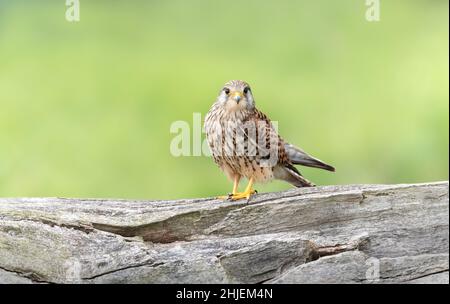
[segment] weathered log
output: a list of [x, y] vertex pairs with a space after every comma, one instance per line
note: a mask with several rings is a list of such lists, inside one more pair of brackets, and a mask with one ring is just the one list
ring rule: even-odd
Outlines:
[[188, 199], [172, 201], [147, 201], [108, 199], [26, 198], [0, 198], [0, 283], [7, 283], [230, 283], [389, 283], [393, 282], [426, 283], [449, 283], [449, 208], [448, 181], [423, 184], [395, 185], [361, 185], [331, 186], [297, 189], [276, 193], [258, 194], [249, 201], [232, 202], [213, 199]]

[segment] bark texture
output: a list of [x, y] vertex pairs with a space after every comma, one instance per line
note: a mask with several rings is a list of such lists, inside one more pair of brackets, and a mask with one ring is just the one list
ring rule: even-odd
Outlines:
[[0, 283], [399, 283], [449, 283], [449, 208], [448, 181], [436, 183], [391, 185], [348, 185], [295, 189], [283, 192], [256, 195], [249, 201], [230, 202], [213, 199], [188, 199], [172, 201], [145, 201], [110, 199], [26, 198], [0, 198]]

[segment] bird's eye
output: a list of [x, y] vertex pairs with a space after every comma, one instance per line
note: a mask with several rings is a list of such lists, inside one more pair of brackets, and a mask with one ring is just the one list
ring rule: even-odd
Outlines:
[[224, 88], [223, 91], [228, 95], [230, 93], [230, 89], [228, 88]]
[[250, 91], [250, 88], [249, 87], [245, 87], [243, 91], [245, 95], [246, 94]]

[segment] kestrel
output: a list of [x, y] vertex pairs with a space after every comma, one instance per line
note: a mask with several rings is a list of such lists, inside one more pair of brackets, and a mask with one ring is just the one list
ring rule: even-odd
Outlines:
[[[205, 133], [215, 162], [234, 183], [232, 192], [227, 196], [219, 197], [235, 200], [244, 198], [248, 199], [256, 192], [253, 188], [253, 184], [259, 182], [266, 182], [276, 179], [283, 180], [297, 187], [308, 187], [315, 185], [303, 177], [294, 165], [301, 165], [323, 169], [330, 171], [336, 171], [333, 167], [309, 155], [301, 149], [284, 141], [278, 134], [274, 125], [267, 116], [256, 108], [254, 99], [249, 84], [240, 80], [231, 80], [225, 84], [205, 118]], [[244, 192], [238, 192], [239, 180], [244, 177], [249, 181]]]

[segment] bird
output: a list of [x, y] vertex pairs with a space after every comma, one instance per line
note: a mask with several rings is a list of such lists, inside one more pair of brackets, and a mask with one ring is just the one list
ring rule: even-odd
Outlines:
[[[256, 183], [264, 183], [276, 179], [285, 181], [296, 187], [312, 187], [316, 185], [306, 179], [294, 165], [300, 165], [322, 169], [334, 172], [335, 168], [310, 155], [303, 150], [287, 142], [279, 135], [273, 122], [262, 112], [256, 108], [253, 94], [249, 84], [242, 80], [232, 80], [225, 83], [215, 101], [206, 115], [204, 121], [204, 131], [213, 159], [218, 166], [233, 183], [232, 192], [227, 195], [217, 197], [221, 199], [238, 200], [244, 198], [248, 200], [257, 191], [252, 187]], [[237, 192], [241, 178], [247, 178], [248, 184], [243, 192]]]

